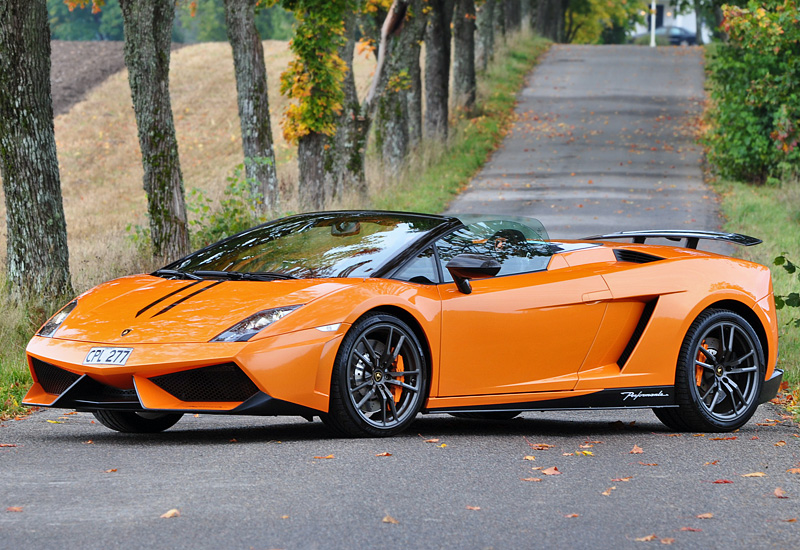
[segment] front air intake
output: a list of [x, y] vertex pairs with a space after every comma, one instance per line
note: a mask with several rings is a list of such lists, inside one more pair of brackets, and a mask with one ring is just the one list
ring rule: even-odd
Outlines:
[[256, 394], [259, 390], [249, 377], [234, 363], [225, 364], [183, 371], [151, 378], [149, 379], [159, 387], [182, 401], [191, 402], [242, 402]]
[[640, 252], [623, 249], [615, 249], [614, 254], [618, 262], [625, 262], [641, 264], [663, 260], [664, 258]]
[[80, 378], [80, 375], [76, 374], [40, 360], [36, 358], [31, 358], [34, 373], [37, 381], [47, 393], [52, 394], [59, 395], [65, 391]]

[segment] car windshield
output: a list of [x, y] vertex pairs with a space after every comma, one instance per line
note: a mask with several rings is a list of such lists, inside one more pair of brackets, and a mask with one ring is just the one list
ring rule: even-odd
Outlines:
[[370, 277], [389, 260], [430, 231], [445, 222], [445, 218], [408, 214], [386, 213], [335, 212], [294, 216], [256, 227], [194, 253], [166, 267], [162, 272], [176, 271], [204, 276], [215, 276], [221, 273], [271, 274], [283, 278]]

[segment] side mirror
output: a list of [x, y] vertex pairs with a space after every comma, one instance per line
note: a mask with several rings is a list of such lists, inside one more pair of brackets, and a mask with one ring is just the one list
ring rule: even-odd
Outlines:
[[460, 254], [450, 260], [445, 266], [448, 270], [453, 278], [459, 291], [465, 294], [470, 294], [472, 289], [468, 279], [480, 279], [493, 277], [500, 271], [501, 267], [500, 263], [493, 259], [487, 256], [475, 254]]

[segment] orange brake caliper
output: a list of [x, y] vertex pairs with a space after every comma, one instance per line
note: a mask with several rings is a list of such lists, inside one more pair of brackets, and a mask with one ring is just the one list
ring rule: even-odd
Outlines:
[[[695, 369], [696, 385], [700, 387], [702, 380], [703, 367], [699, 365], [695, 365]], [[707, 354], [701, 352], [698, 353], [697, 361], [706, 362], [707, 358]], [[707, 349], [707, 345], [704, 340], [702, 344], [703, 347]]]
[[[395, 403], [399, 403], [402, 393], [403, 388], [399, 386], [392, 385], [391, 390]], [[398, 356], [397, 360], [393, 366], [396, 372], [404, 372], [404, 365], [402, 356]], [[393, 378], [399, 382], [403, 382], [404, 377], [400, 376], [401, 377], [395, 377]]]

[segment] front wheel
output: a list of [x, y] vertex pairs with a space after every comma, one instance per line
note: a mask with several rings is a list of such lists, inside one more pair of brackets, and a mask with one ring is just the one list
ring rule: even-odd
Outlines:
[[322, 416], [323, 421], [335, 431], [350, 437], [389, 436], [404, 430], [415, 418], [422, 406], [427, 386], [427, 364], [425, 355], [418, 339], [413, 330], [399, 318], [386, 314], [372, 314], [362, 318], [354, 324], [343, 339], [334, 366], [331, 384], [329, 412]]
[[91, 412], [99, 422], [105, 426], [113, 430], [125, 433], [155, 433], [163, 431], [171, 427], [181, 419], [183, 413], [161, 413], [142, 411], [95, 410]]
[[698, 431], [721, 432], [733, 431], [744, 425], [755, 412], [765, 375], [764, 353], [760, 341], [751, 325], [737, 313], [727, 310], [707, 310], [694, 321], [684, 339], [679, 356], [676, 375], [676, 398], [678, 407], [659, 409], [655, 411], [664, 424], [673, 429]]

